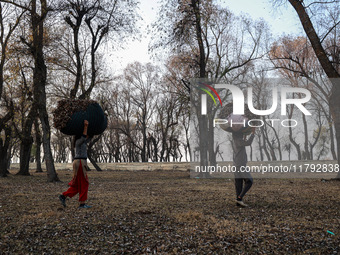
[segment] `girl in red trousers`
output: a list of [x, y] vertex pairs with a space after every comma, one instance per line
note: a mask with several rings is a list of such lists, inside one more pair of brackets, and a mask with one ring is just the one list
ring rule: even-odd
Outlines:
[[87, 120], [84, 120], [84, 128], [82, 136], [75, 136], [74, 142], [75, 152], [75, 157], [73, 163], [73, 178], [69, 184], [69, 189], [61, 194], [59, 198], [63, 206], [66, 207], [66, 197], [72, 197], [79, 193], [79, 201], [80, 203], [79, 208], [90, 208], [92, 207], [86, 204], [88, 189], [89, 185], [87, 173], [87, 144], [91, 138], [87, 135], [87, 131], [89, 123]]

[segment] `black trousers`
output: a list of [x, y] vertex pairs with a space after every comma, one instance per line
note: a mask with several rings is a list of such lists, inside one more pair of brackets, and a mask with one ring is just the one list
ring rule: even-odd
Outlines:
[[234, 174], [235, 180], [235, 184], [236, 194], [237, 198], [242, 199], [249, 190], [251, 187], [253, 183], [253, 179], [250, 173], [248, 172], [240, 172], [240, 167], [242, 166], [238, 166], [236, 167], [236, 171]]

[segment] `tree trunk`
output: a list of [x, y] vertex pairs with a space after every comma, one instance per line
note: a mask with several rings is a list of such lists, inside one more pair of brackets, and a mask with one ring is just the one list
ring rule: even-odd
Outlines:
[[5, 127], [5, 140], [4, 142], [2, 138], [0, 138], [0, 177], [6, 177], [8, 172], [8, 161], [11, 159], [7, 156], [11, 154], [7, 152], [10, 148], [11, 132], [11, 127]]
[[12, 103], [9, 111], [4, 117], [0, 118], [0, 133], [3, 129], [5, 132], [5, 142], [1, 136], [0, 139], [0, 176], [2, 177], [6, 177], [8, 173], [8, 170], [11, 153], [11, 146], [10, 148], [11, 142], [11, 138], [12, 128], [9, 124], [9, 121], [13, 118], [14, 112], [12, 111], [13, 107]]
[[45, 161], [46, 168], [47, 172], [47, 176], [48, 182], [56, 182], [60, 181], [57, 175], [54, 164], [54, 160], [52, 154], [50, 142], [50, 126], [48, 120], [48, 116], [45, 106], [42, 112], [41, 121], [42, 125], [43, 135], [43, 145]]
[[264, 143], [266, 143], [269, 148], [269, 152], [271, 156], [271, 160], [273, 161], [277, 161], [277, 158], [275, 153], [275, 149], [273, 145], [273, 141], [269, 141], [269, 137], [267, 127], [267, 125], [265, 125], [263, 129], [262, 127], [262, 134], [264, 138]]
[[[337, 155], [335, 149], [334, 133], [333, 124], [329, 124], [330, 135], [331, 151], [333, 160], [337, 160]], [[332, 123], [332, 121], [329, 121], [329, 123]]]
[[294, 139], [292, 133], [292, 129], [293, 128], [289, 127], [289, 139], [290, 141], [296, 149], [298, 158], [298, 160], [301, 160], [302, 157], [301, 152], [300, 146]]
[[259, 148], [260, 156], [260, 160], [263, 161], [264, 161], [263, 149], [262, 146], [261, 141], [261, 137], [259, 134], [258, 139]]
[[[314, 151], [313, 153], [314, 148], [318, 142], [321, 134], [323, 125], [321, 124], [323, 124], [321, 118], [321, 114], [319, 111], [319, 118], [317, 131], [317, 135], [315, 138], [313, 133], [314, 141], [313, 143], [309, 142], [309, 144], [310, 150], [309, 148], [310, 158], [308, 159], [313, 160], [314, 160]], [[321, 153], [320, 154], [318, 158], [318, 161], [321, 155]], [[323, 149], [321, 151], [322, 153]]]
[[97, 171], [102, 171], [102, 170], [95, 161], [94, 159], [93, 161], [92, 152], [92, 148], [94, 144], [100, 140], [101, 135], [98, 136], [90, 142], [90, 145], [89, 143], [87, 154], [88, 154], [88, 158], [93, 165]]
[[[272, 130], [275, 136], [277, 143], [277, 149], [279, 154], [279, 158], [282, 162], [282, 152], [280, 140], [279, 136], [276, 129], [270, 125], [268, 125]], [[274, 151], [274, 148], [273, 149]]]
[[102, 171], [102, 170], [99, 166], [92, 158], [91, 154], [88, 154], [88, 158], [89, 160], [95, 168], [97, 171]]
[[44, 155], [47, 173], [47, 177], [49, 182], [60, 181], [55, 170], [54, 163], [50, 143], [50, 127], [48, 119], [48, 114], [46, 108], [46, 89], [47, 69], [45, 63], [43, 51], [44, 41], [44, 20], [48, 12], [48, 8], [46, 0], [40, 0], [41, 6], [41, 14], [39, 15], [37, 14], [36, 1], [32, 1], [31, 18], [33, 30], [33, 36], [32, 34], [33, 42], [31, 48], [34, 59], [33, 82], [33, 88], [34, 98], [37, 105], [38, 114], [42, 125], [43, 137], [43, 143]]
[[116, 129], [115, 133], [116, 141], [116, 147], [115, 145], [113, 149], [114, 153], [114, 158], [115, 162], [122, 162], [122, 160], [120, 150], [121, 147], [120, 142], [120, 136], [118, 131]]
[[[198, 0], [191, 0], [191, 5], [193, 9], [194, 16], [195, 22], [196, 38], [199, 50], [199, 56], [200, 78], [206, 78], [206, 58], [203, 39], [201, 22], [200, 3]], [[200, 109], [198, 112], [199, 116], [197, 117], [200, 119], [199, 124], [199, 135], [200, 157], [200, 162], [201, 166], [205, 166], [208, 167], [208, 138], [207, 140], [208, 134], [208, 125], [207, 120], [208, 122], [207, 116], [200, 115]], [[211, 175], [208, 173], [203, 173], [203, 177], [208, 177]]]
[[40, 130], [37, 118], [34, 123], [35, 128], [36, 140], [36, 153], [35, 157], [36, 161], [36, 172], [43, 172], [41, 165], [41, 137]]
[[[333, 121], [334, 119], [335, 132], [337, 144], [337, 149], [338, 163], [340, 166], [340, 156], [339, 158], [340, 152], [340, 100], [339, 102], [340, 94], [340, 84], [337, 84], [333, 85], [332, 91], [330, 99], [330, 108], [332, 113]], [[339, 171], [336, 178], [339, 179], [340, 179], [340, 173]]]
[[30, 175], [29, 172], [29, 166], [31, 155], [31, 150], [33, 142], [32, 133], [32, 128], [34, 120], [36, 117], [36, 105], [34, 101], [33, 104], [25, 122], [23, 126], [23, 129], [20, 138], [21, 142], [20, 147], [20, 169], [18, 173], [16, 174], [21, 175]]
[[[13, 146], [10, 140], [10, 144], [9, 147], [7, 151], [7, 167], [6, 174], [9, 174], [9, 170], [11, 167], [12, 150], [12, 146]], [[12, 137], [11, 138], [12, 140]]]
[[311, 160], [309, 148], [309, 142], [308, 131], [308, 127], [305, 115], [303, 113], [302, 115], [303, 124], [304, 130], [304, 135], [305, 139], [304, 144], [304, 149], [306, 157], [307, 160]]
[[[323, 47], [320, 39], [316, 32], [308, 14], [304, 6], [303, 5], [303, 1], [297, 0], [288, 0], [293, 7], [298, 15], [304, 30], [311, 43], [313, 49], [320, 63], [328, 78], [331, 79], [332, 85], [332, 92], [329, 100], [330, 108], [334, 122], [335, 129], [336, 133], [337, 145], [337, 152], [338, 164], [340, 164], [340, 108], [340, 84], [339, 80], [340, 76], [339, 72], [334, 67], [332, 62], [327, 55]], [[340, 180], [340, 171], [336, 177]]]
[[267, 158], [267, 161], [271, 161], [271, 157], [267, 149], [266, 141], [264, 133], [264, 129], [262, 128], [261, 127], [261, 131], [263, 143], [262, 148]]
[[[290, 141], [296, 149], [298, 158], [298, 160], [301, 160], [302, 158], [300, 146], [295, 140], [294, 141], [293, 134], [291, 125], [291, 121], [289, 121], [289, 139]], [[291, 119], [293, 115], [293, 109], [291, 106], [290, 111], [288, 115], [288, 118]], [[289, 109], [287, 106], [287, 110]]]
[[29, 170], [29, 166], [31, 155], [31, 150], [33, 142], [33, 138], [32, 138], [30, 133], [24, 135], [26, 136], [22, 138], [20, 146], [20, 169], [17, 175], [30, 175]]
[[141, 155], [142, 162], [147, 162], [146, 151], [146, 135], [144, 130], [143, 133], [143, 142], [142, 146]]
[[[183, 126], [185, 130], [185, 157], [186, 161], [193, 161], [191, 150], [190, 144], [189, 133], [189, 122], [187, 127], [186, 125], [185, 127], [185, 118], [183, 115], [183, 124], [184, 122]], [[187, 117], [190, 119], [190, 116]], [[189, 158], [188, 156], [189, 153]]]
[[209, 164], [213, 166], [214, 166], [217, 164], [216, 157], [217, 153], [214, 153], [215, 149], [214, 137], [214, 133], [213, 120], [215, 116], [215, 113], [213, 113], [208, 119], [209, 123], [208, 124], [208, 137], [206, 138], [208, 141], [208, 148], [209, 156], [208, 154], [209, 160]]
[[0, 177], [7, 177], [7, 164], [8, 162], [7, 157], [4, 157], [4, 147], [1, 146], [0, 149]]
[[320, 63], [328, 78], [340, 78], [340, 75], [333, 65], [329, 58], [328, 57], [323, 47], [320, 39], [316, 32], [308, 14], [307, 13], [304, 6], [303, 5], [303, 1], [299, 0], [289, 0], [290, 3], [298, 14], [300, 20], [304, 30], [311, 43], [313, 49]]

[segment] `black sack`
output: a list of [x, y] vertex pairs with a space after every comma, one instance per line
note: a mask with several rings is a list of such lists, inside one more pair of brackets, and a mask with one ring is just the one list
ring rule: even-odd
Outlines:
[[84, 125], [84, 120], [89, 120], [88, 133], [89, 136], [98, 135], [104, 132], [107, 126], [107, 118], [103, 110], [97, 102], [93, 100], [67, 99], [63, 99], [58, 102], [57, 108], [53, 111], [54, 121], [54, 126], [63, 133], [67, 135], [80, 135], [83, 133]]

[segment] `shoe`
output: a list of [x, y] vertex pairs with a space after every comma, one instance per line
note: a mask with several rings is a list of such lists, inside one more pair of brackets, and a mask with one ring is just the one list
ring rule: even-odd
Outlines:
[[66, 197], [63, 195], [59, 195], [59, 199], [64, 207], [66, 207]]
[[85, 205], [80, 205], [79, 208], [91, 208], [92, 206], [84, 204]]
[[236, 200], [236, 205], [239, 206], [244, 207], [248, 207], [247, 203], [246, 205], [242, 200]]

